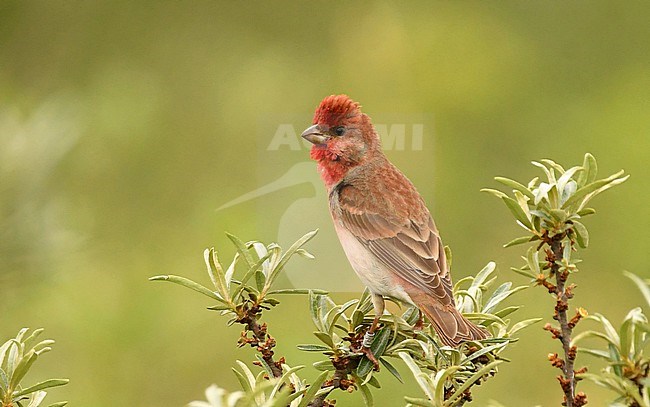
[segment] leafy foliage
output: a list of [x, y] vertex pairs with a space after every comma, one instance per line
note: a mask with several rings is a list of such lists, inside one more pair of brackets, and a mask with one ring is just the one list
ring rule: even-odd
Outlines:
[[[0, 406], [5, 407], [22, 406], [29, 407], [40, 407], [47, 394], [46, 389], [64, 385], [68, 383], [69, 379], [49, 379], [30, 386], [22, 386], [22, 381], [40, 355], [50, 351], [54, 341], [49, 339], [36, 342], [37, 338], [42, 334], [43, 329], [37, 329], [28, 335], [29, 330], [24, 328], [19, 331], [16, 337], [9, 340], [0, 346]], [[67, 402], [56, 402], [48, 407], [63, 407]]]
[[320, 392], [324, 392], [328, 389], [320, 389], [320, 385], [324, 382], [327, 373], [322, 373], [310, 386], [296, 375], [296, 372], [304, 367], [300, 366], [292, 368], [287, 365], [283, 365], [283, 374], [281, 378], [270, 379], [261, 372], [255, 375], [247, 365], [237, 360], [240, 370], [233, 369], [244, 391], [239, 391], [228, 394], [225, 390], [215, 385], [210, 386], [205, 392], [207, 401], [192, 401], [187, 407], [283, 407], [287, 406], [294, 407], [303, 407], [315, 396]]
[[[150, 280], [167, 281], [187, 287], [217, 301], [210, 309], [230, 317], [229, 324], [238, 323], [245, 325], [246, 329], [239, 341], [240, 346], [251, 344], [260, 352], [255, 363], [261, 369], [256, 373], [239, 360], [239, 369], [234, 370], [242, 390], [229, 394], [214, 385], [206, 391], [207, 401], [195, 401], [190, 406], [226, 405], [231, 406], [309, 406], [328, 405], [326, 399], [333, 390], [360, 391], [367, 406], [375, 405], [371, 388], [380, 388], [379, 374], [362, 349], [363, 336], [374, 318], [370, 292], [366, 290], [360, 297], [337, 305], [325, 291], [308, 289], [275, 290], [273, 284], [288, 261], [295, 254], [312, 257], [303, 247], [316, 233], [310, 232], [297, 241], [285, 252], [275, 242], [267, 245], [254, 241], [245, 243], [236, 237], [228, 236], [238, 250], [229, 266], [222, 266], [213, 248], [205, 251], [205, 260], [212, 288], [179, 276], [155, 276]], [[411, 306], [399, 314], [387, 313], [380, 318], [381, 326], [370, 347], [383, 368], [400, 381], [405, 381], [394, 362], [404, 363], [422, 388], [427, 399], [407, 398], [410, 404], [433, 406], [459, 406], [471, 399], [470, 388], [497, 373], [497, 366], [505, 361], [500, 354], [514, 338], [517, 331], [539, 320], [535, 319], [511, 324], [509, 317], [518, 307], [501, 307], [502, 302], [525, 287], [513, 287], [511, 282], [504, 283], [489, 292], [496, 280], [494, 263], [490, 263], [475, 276], [460, 280], [454, 287], [458, 307], [467, 317], [490, 331], [493, 338], [464, 344], [459, 349], [442, 345], [431, 325], [423, 325], [418, 310]], [[278, 305], [277, 295], [290, 293], [307, 294], [309, 310], [315, 328], [314, 335], [318, 343], [298, 345], [298, 349], [307, 352], [319, 352], [325, 357], [313, 364], [314, 368], [323, 372], [309, 385], [296, 374], [303, 366], [290, 367], [283, 359], [276, 361], [271, 350], [275, 343], [266, 331], [266, 325], [257, 324], [262, 312]], [[237, 271], [237, 265], [243, 263], [243, 270]], [[450, 265], [452, 255], [446, 247]]]
[[582, 248], [587, 248], [589, 241], [589, 233], [581, 221], [583, 217], [593, 214], [595, 210], [587, 206], [594, 197], [614, 186], [621, 184], [629, 178], [622, 170], [606, 178], [596, 180], [598, 170], [596, 160], [591, 154], [587, 153], [581, 166], [575, 166], [566, 170], [560, 165], [551, 160], [544, 159], [539, 162], [533, 161], [532, 164], [542, 169], [547, 181], [540, 181], [537, 176], [525, 185], [505, 177], [495, 177], [495, 180], [512, 189], [512, 197], [498, 190], [490, 189], [481, 190], [496, 196], [505, 203], [519, 225], [527, 231], [527, 235], [512, 240], [504, 246], [508, 247], [533, 241], [543, 240], [545, 236], [551, 238], [557, 235], [566, 234]]
[[586, 395], [582, 392], [576, 393], [576, 374], [583, 373], [585, 369], [573, 370], [578, 347], [571, 340], [574, 327], [588, 313], [579, 307], [573, 317], [568, 317], [569, 300], [573, 298], [575, 285], [568, 283], [570, 275], [578, 271], [579, 259], [573, 258], [573, 253], [588, 247], [590, 235], [582, 221], [584, 217], [595, 213], [594, 209], [587, 206], [595, 196], [627, 180], [622, 170], [606, 178], [597, 179], [597, 164], [594, 157], [587, 153], [584, 157], [582, 165], [565, 169], [554, 161], [546, 159], [531, 163], [543, 171], [546, 180], [541, 182], [537, 176], [525, 185], [509, 178], [496, 177], [495, 180], [512, 189], [512, 196], [498, 190], [483, 189], [502, 200], [515, 218], [517, 224], [526, 230], [527, 234], [506, 243], [505, 247], [532, 242], [536, 242], [537, 246], [531, 246], [523, 257], [525, 264], [519, 268], [511, 268], [516, 272], [530, 279], [531, 284], [544, 286], [556, 301], [553, 318], [559, 326], [548, 323], [543, 328], [562, 344], [563, 357], [555, 353], [549, 354], [549, 362], [563, 372], [558, 378], [564, 395], [563, 406], [580, 407], [587, 403]]
[[[581, 348], [582, 352], [598, 357], [607, 363], [607, 367], [601, 372], [595, 374], [589, 373], [583, 373], [579, 377], [587, 379], [618, 394], [618, 398], [614, 401], [615, 405], [650, 407], [650, 394], [648, 378], [650, 370], [650, 360], [645, 352], [650, 341], [650, 324], [647, 317], [639, 307], [631, 310], [624, 319], [619, 329], [615, 329], [613, 325], [604, 315], [598, 314], [588, 317], [601, 325], [602, 330], [592, 330], [586, 331], [576, 336], [572, 342], [576, 343], [586, 338], [596, 338], [605, 342], [606, 349], [595, 349]], [[650, 290], [648, 282], [631, 273], [625, 272], [627, 276], [634, 281], [646, 298], [647, 304], [650, 307], [650, 297], [645, 296]]]

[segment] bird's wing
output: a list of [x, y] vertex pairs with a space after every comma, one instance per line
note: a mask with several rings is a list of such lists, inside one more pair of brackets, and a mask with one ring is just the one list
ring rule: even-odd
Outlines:
[[[407, 282], [416, 289], [437, 299], [443, 305], [453, 304], [452, 284], [447, 267], [444, 249], [437, 229], [428, 211], [417, 195], [417, 202], [421, 210], [419, 216], [412, 216], [390, 207], [390, 200], [374, 197], [372, 204], [368, 205], [368, 197], [355, 191], [353, 186], [341, 186], [336, 197], [338, 217], [343, 226], [382, 263], [398, 277]], [[383, 192], [392, 195], [390, 191]]]

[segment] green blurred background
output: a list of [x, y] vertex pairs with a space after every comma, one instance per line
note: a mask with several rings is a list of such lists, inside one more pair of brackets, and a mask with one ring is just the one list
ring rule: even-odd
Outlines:
[[[525, 283], [508, 268], [518, 264], [523, 248], [502, 249], [501, 244], [521, 234], [503, 205], [478, 189], [495, 185], [492, 176], [505, 175], [524, 181], [538, 174], [529, 161], [548, 157], [566, 165], [579, 164], [587, 150], [598, 158], [603, 176], [624, 167], [633, 178], [594, 201], [599, 214], [587, 220], [592, 240], [576, 279], [579, 286], [574, 303], [618, 321], [642, 300], [631, 282], [620, 275], [624, 268], [648, 278], [650, 176], [647, 167], [650, 143], [650, 2], [412, 2], [401, 7], [393, 3], [339, 2], [253, 4], [244, 2], [0, 1], [0, 341], [4, 341], [23, 326], [42, 327], [58, 344], [29, 378], [68, 376], [72, 382], [47, 398], [70, 399], [73, 406], [179, 406], [201, 397], [211, 382], [234, 391], [238, 385], [230, 369], [236, 359], [253, 360], [251, 350], [234, 348], [240, 330], [206, 310], [207, 300], [176, 287], [146, 281], [150, 275], [174, 273], [206, 281], [201, 251], [214, 245], [226, 260], [234, 253], [223, 232], [285, 245], [313, 227], [322, 231], [310, 245], [316, 261], [296, 260], [292, 271], [315, 283], [334, 268], [349, 277], [349, 292], [359, 287], [331, 230], [321, 187], [294, 176], [283, 188], [219, 211], [220, 206], [278, 179], [307, 158], [307, 149], [267, 148], [279, 125], [289, 123], [297, 133], [310, 124], [312, 112], [323, 96], [345, 92], [363, 104], [365, 112], [388, 123], [422, 123], [425, 131], [422, 149], [388, 150], [387, 155], [412, 179], [431, 207], [446, 244], [454, 249], [454, 278], [477, 272], [489, 259], [497, 261], [502, 279]], [[494, 380], [474, 391], [477, 406], [495, 398], [508, 406], [559, 405], [560, 391], [545, 355], [558, 346], [537, 326], [528, 329], [507, 355], [513, 359]], [[294, 345], [313, 341], [305, 298], [288, 298], [267, 318], [281, 354], [293, 365], [314, 360], [296, 351]], [[419, 396], [419, 390], [382, 374], [384, 387], [376, 393], [380, 406], [402, 405], [402, 395]], [[526, 305], [519, 318], [552, 314], [552, 299], [540, 289], [525, 291], [514, 300]], [[592, 405], [604, 405], [612, 396], [584, 382]], [[337, 406], [355, 406], [359, 397], [340, 397]], [[336, 293], [337, 301], [358, 293]], [[594, 362], [585, 356], [577, 364]]]

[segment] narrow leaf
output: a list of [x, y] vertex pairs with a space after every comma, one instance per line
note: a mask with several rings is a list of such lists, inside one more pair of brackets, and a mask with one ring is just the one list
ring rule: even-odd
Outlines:
[[227, 302], [214, 292], [203, 286], [189, 279], [183, 277], [172, 275], [160, 275], [149, 278], [150, 281], [166, 281], [174, 283], [185, 287], [200, 293], [208, 297], [218, 301], [222, 303], [227, 304]]
[[49, 388], [61, 386], [65, 385], [69, 383], [69, 379], [50, 379], [41, 382], [29, 387], [25, 388], [18, 392], [14, 394], [14, 398], [20, 397], [34, 392], [43, 390]]
[[499, 182], [516, 190], [522, 193], [531, 199], [534, 199], [534, 196], [530, 189], [518, 182], [514, 180], [503, 177], [495, 177], [494, 179]]
[[379, 362], [397, 379], [400, 383], [404, 384], [404, 382], [400, 374], [396, 368], [389, 362], [384, 358], [379, 358]]
[[530, 230], [534, 230], [531, 220], [527, 215], [520, 205], [513, 199], [509, 197], [505, 196], [502, 199], [511, 212], [515, 217], [519, 221]]
[[576, 240], [578, 244], [581, 248], [586, 248], [589, 243], [589, 234], [587, 229], [581, 222], [577, 221], [573, 221], [573, 229], [576, 233]]
[[311, 384], [308, 388], [300, 402], [298, 407], [307, 407], [312, 400], [313, 400], [323, 384], [327, 378], [329, 373], [326, 371], [320, 374]]

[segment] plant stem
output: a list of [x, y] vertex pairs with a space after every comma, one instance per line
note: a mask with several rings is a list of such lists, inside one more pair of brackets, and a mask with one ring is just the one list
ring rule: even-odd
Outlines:
[[[284, 362], [284, 358], [275, 362], [273, 348], [276, 344], [275, 340], [268, 334], [266, 324], [260, 325], [258, 321], [259, 313], [259, 307], [255, 306], [245, 310], [243, 315], [236, 321], [246, 326], [246, 330], [243, 332], [239, 342], [240, 346], [248, 344], [252, 347], [256, 347], [262, 358], [270, 369], [274, 377], [278, 378], [282, 376], [282, 365]], [[252, 332], [252, 338], [247, 338], [247, 332]]]
[[570, 296], [566, 288], [566, 284], [569, 273], [567, 270], [560, 270], [560, 263], [563, 258], [563, 251], [564, 247], [562, 241], [566, 235], [562, 234], [553, 237], [550, 244], [552, 253], [551, 272], [555, 275], [557, 291], [557, 300], [555, 310], [555, 319], [559, 322], [561, 335], [558, 337], [561, 341], [564, 354], [564, 363], [562, 367], [564, 378], [559, 377], [560, 383], [565, 395], [565, 405], [568, 407], [574, 407], [575, 393], [575, 373], [574, 369], [575, 349], [571, 349], [571, 342], [572, 328], [569, 324], [569, 320], [567, 316], [568, 303]]
[[331, 389], [313, 399], [308, 405], [308, 407], [317, 407], [334, 406], [326, 399], [333, 390], [338, 388], [345, 391], [354, 386], [354, 382], [348, 379], [348, 374], [350, 373], [351, 365], [350, 367], [351, 360], [348, 358], [343, 357], [343, 358], [331, 360], [336, 369], [331, 379], [327, 380], [322, 384], [321, 388], [326, 388], [331, 387]]

